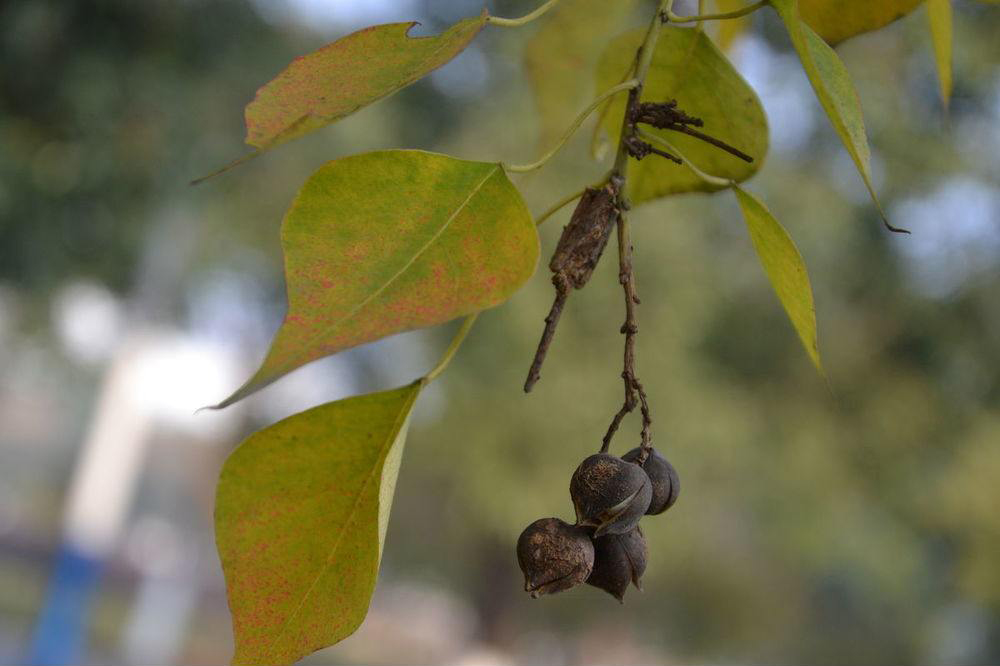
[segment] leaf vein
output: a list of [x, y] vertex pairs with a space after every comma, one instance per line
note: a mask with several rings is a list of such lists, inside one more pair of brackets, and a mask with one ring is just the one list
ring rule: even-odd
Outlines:
[[299, 353], [288, 358], [269, 374], [273, 376], [278, 376], [297, 366], [302, 359], [307, 356], [311, 348], [320, 340], [327, 337], [340, 326], [353, 317], [380, 295], [405, 273], [429, 248], [433, 246], [490, 178], [497, 174], [500, 167], [495, 164], [484, 178], [474, 187], [464, 201], [452, 212], [438, 231], [394, 274], [384, 283], [329, 326], [322, 329], [300, 346]]
[[395, 443], [406, 417], [411, 409], [418, 391], [414, 391], [411, 397], [404, 403], [391, 427], [384, 443], [379, 449], [375, 463], [360, 489], [350, 512], [342, 526], [322, 568], [318, 572], [296, 608], [289, 615], [287, 620], [271, 642], [264, 649], [263, 654], [273, 654], [275, 648], [301, 610], [304, 608], [309, 598], [333, 562], [349, 526], [355, 521], [359, 508], [369, 486], [375, 476], [376, 470], [380, 469], [379, 460], [384, 461], [387, 450]]

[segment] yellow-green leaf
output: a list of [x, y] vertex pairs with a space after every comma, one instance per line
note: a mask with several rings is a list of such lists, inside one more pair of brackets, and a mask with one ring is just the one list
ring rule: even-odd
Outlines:
[[796, 331], [809, 357], [819, 372], [824, 374], [818, 349], [816, 315], [812, 290], [805, 264], [801, 255], [787, 232], [760, 200], [750, 193], [738, 187], [733, 187], [744, 216], [754, 248], [768, 278]]
[[418, 382], [402, 388], [328, 403], [293, 416], [250, 436], [225, 461], [217, 488], [215, 515], [216, 542], [224, 573], [236, 644], [233, 664], [287, 665], [317, 650], [337, 642], [354, 632], [364, 619], [375, 585], [410, 412], [422, 385]]
[[412, 38], [407, 35], [416, 22], [385, 24], [362, 29], [295, 60], [276, 77], [258, 90], [256, 97], [245, 109], [246, 143], [262, 151], [296, 138], [329, 124], [414, 82], [458, 55], [476, 36], [486, 23], [487, 14], [485, 9], [480, 16], [460, 21], [438, 36]]
[[311, 360], [396, 333], [434, 325], [502, 303], [531, 276], [537, 263], [539, 243], [535, 225], [523, 201], [499, 164], [467, 161], [422, 151], [392, 150], [352, 156], [330, 162], [316, 171], [299, 191], [281, 226], [289, 310], [261, 367], [249, 381], [217, 407], [225, 407]]
[[927, 0], [927, 9], [938, 74], [940, 90], [943, 104], [947, 108], [951, 96], [952, 86], [952, 61], [953, 21], [951, 0]]
[[546, 145], [553, 143], [560, 137], [573, 117], [594, 97], [591, 78], [586, 74], [592, 70], [607, 34], [614, 33], [635, 5], [635, 0], [563, 0], [549, 14], [541, 27], [527, 43], [525, 53], [525, 68], [534, 92], [537, 107], [541, 141]]
[[[716, 147], [689, 136], [664, 130], [647, 129], [652, 133], [668, 140], [702, 171], [724, 179], [740, 182], [750, 177], [760, 169], [768, 148], [768, 132], [766, 116], [756, 94], [711, 40], [700, 30], [663, 26], [643, 92], [642, 100], [660, 102], [676, 98], [679, 108], [705, 122], [702, 131], [737, 148], [753, 157], [755, 162], [749, 164]], [[688, 169], [656, 156], [651, 156], [632, 164], [629, 179], [629, 196], [637, 203], [676, 193], [696, 191], [715, 191], [725, 186], [707, 183]], [[599, 61], [597, 72], [598, 89], [606, 89], [616, 84], [633, 59], [644, 35], [642, 30], [627, 33], [611, 41]], [[602, 126], [615, 143], [618, 139], [626, 100], [621, 95], [612, 102], [602, 121]]]
[[[710, 22], [715, 24], [715, 38], [721, 50], [726, 52], [739, 37], [750, 28], [752, 20], [750, 14], [737, 18]], [[747, 0], [715, 0], [716, 11], [722, 13], [735, 11], [744, 7], [748, 4]]]
[[770, 0], [772, 4], [785, 24], [794, 47], [810, 82], [821, 105], [852, 159], [886, 226], [893, 230], [902, 231], [890, 225], [881, 207], [872, 182], [869, 148], [860, 100], [846, 67], [834, 50], [807, 25], [800, 20], [796, 0]]
[[802, 19], [826, 41], [834, 45], [853, 36], [881, 28], [913, 11], [923, 0], [798, 0]]

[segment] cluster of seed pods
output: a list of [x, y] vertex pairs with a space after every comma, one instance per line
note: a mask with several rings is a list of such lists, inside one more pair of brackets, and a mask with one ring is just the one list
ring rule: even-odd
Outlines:
[[533, 598], [569, 589], [584, 582], [605, 590], [621, 602], [630, 583], [641, 589], [640, 579], [646, 568], [648, 549], [639, 522], [642, 516], [661, 514], [672, 506], [678, 497], [680, 486], [676, 469], [662, 456], [652, 449], [641, 466], [637, 462], [641, 457], [641, 448], [636, 448], [619, 458], [606, 452], [588, 456], [576, 469], [570, 483], [570, 493], [576, 513], [576, 523], [571, 525], [557, 518], [545, 518], [535, 521], [522, 532], [517, 543], [518, 562], [525, 577], [525, 589]]

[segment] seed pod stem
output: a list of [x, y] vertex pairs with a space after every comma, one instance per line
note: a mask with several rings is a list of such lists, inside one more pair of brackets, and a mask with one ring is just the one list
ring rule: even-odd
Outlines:
[[545, 319], [545, 327], [523, 388], [526, 393], [530, 392], [535, 384], [540, 378], [540, 370], [552, 341], [556, 328], [569, 293], [569, 287], [565, 280], [554, 281], [557, 291], [555, 299], [549, 313]]
[[626, 319], [620, 330], [625, 337], [622, 379], [624, 387], [624, 404], [615, 415], [602, 442], [600, 451], [604, 453], [608, 451], [612, 439], [625, 415], [633, 411], [637, 405], [641, 408], [642, 420], [641, 451], [640, 458], [636, 461], [640, 466], [644, 463], [652, 444], [651, 426], [652, 422], [650, 410], [645, 390], [636, 373], [635, 338], [638, 332], [638, 327], [635, 309], [640, 302], [636, 292], [634, 271], [632, 261], [632, 247], [629, 224], [627, 214], [623, 207], [618, 219], [619, 281], [623, 289], [625, 303]]
[[524, 391], [529, 393], [540, 377], [540, 371], [570, 290], [582, 288], [590, 278], [602, 255], [618, 216], [618, 182], [612, 178], [602, 187], [585, 189], [568, 225], [564, 229], [548, 266], [553, 274], [552, 280], [557, 292], [552, 308], [545, 320], [546, 324], [524, 386]]

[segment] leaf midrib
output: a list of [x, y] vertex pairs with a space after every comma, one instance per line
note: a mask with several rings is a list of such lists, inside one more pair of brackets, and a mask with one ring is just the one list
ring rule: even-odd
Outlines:
[[[280, 630], [262, 651], [262, 657], [272, 654], [294, 620], [305, 605], [312, 593], [332, 564], [349, 526], [355, 521], [362, 501], [375, 475], [376, 470], [381, 469], [380, 460], [383, 465], [388, 449], [395, 444], [404, 421], [420, 391], [413, 384], [409, 388], [411, 395], [406, 399], [376, 456], [375, 463], [361, 487], [349, 514], [342, 525], [322, 567], [318, 572], [296, 608], [290, 613], [288, 618]], [[258, 663], [273, 663], [269, 661], [262, 661]]]
[[499, 165], [494, 165], [487, 174], [472, 190], [466, 198], [449, 216], [440, 229], [394, 274], [385, 282], [357, 304], [335, 322], [319, 331], [298, 348], [302, 351], [290, 357], [284, 362], [278, 365], [276, 370], [268, 374], [272, 376], [277, 376], [285, 373], [296, 367], [299, 361], [308, 355], [308, 351], [320, 340], [327, 337], [334, 331], [368, 305], [411, 268], [414, 263], [432, 246], [433, 246], [490, 178], [494, 176], [500, 169]]
[[[422, 73], [400, 78], [398, 85], [370, 98], [366, 101], [357, 102], [352, 108], [339, 112], [320, 114], [309, 112], [290, 122], [261, 146], [251, 143], [248, 136], [245, 142], [262, 150], [267, 150], [302, 136], [289, 136], [299, 125], [311, 118], [318, 118], [326, 124], [330, 124], [340, 119], [351, 115], [360, 109], [383, 99], [403, 88], [408, 86], [444, 64], [442, 63]], [[403, 44], [409, 41], [437, 39], [442, 42], [423, 60], [428, 61], [436, 59], [450, 44], [445, 38], [449, 32], [470, 19], [463, 19], [440, 34], [420, 37], [410, 37], [408, 32], [420, 22], [412, 21], [385, 25], [406, 25], [403, 36]], [[486, 23], [481, 15], [478, 28], [465, 42], [458, 52], [464, 50]], [[356, 35], [359, 30], [328, 45], [331, 46]], [[323, 48], [308, 55], [316, 55]], [[257, 96], [250, 104], [257, 103]], [[277, 76], [264, 87], [275, 81]]]

